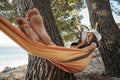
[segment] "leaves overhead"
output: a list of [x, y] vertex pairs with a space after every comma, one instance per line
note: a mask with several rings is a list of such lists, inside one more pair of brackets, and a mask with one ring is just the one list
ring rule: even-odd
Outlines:
[[14, 21], [15, 18], [18, 14], [15, 9], [16, 9], [16, 4], [14, 4], [8, 0], [0, 0], [0, 16], [4, 17], [5, 18], [11, 22], [15, 22]]
[[[84, 0], [51, 0], [51, 5], [53, 13], [55, 17], [56, 23], [59, 28], [64, 41], [67, 42], [65, 41], [69, 41], [74, 40], [79, 38], [78, 30], [77, 27], [81, 25], [80, 19], [81, 20], [83, 18], [82, 15], [79, 14], [79, 12], [80, 12], [83, 7], [84, 9], [85, 4], [84, 6]], [[0, 0], [0, 16], [4, 17], [5, 18], [11, 22], [15, 22], [14, 21], [16, 17], [16, 16], [20, 15], [17, 7], [17, 0], [13, 0], [13, 2], [10, 2], [10, 0]], [[120, 11], [118, 8], [117, 9], [113, 3], [113, 1], [117, 3], [118, 5], [120, 4], [120, 0], [111, 0], [111, 4], [113, 12], [114, 12], [118, 15], [120, 15]]]
[[78, 26], [80, 25], [80, 21], [83, 17], [79, 14], [80, 9], [83, 5], [83, 0], [52, 0], [51, 2], [51, 6], [53, 11], [54, 17], [55, 15], [56, 22], [61, 32], [61, 34], [64, 40], [66, 41], [73, 40], [79, 37], [77, 36], [80, 35], [76, 33], [78, 33], [77, 25]]
[[[82, 7], [82, 0], [51, 0], [51, 6], [53, 11], [54, 17], [55, 15], [56, 22], [61, 32], [61, 35], [64, 37], [62, 38], [66, 40], [64, 41], [73, 40], [73, 38], [75, 38], [75, 36], [79, 36], [75, 33], [79, 32], [77, 30], [77, 25], [80, 25], [80, 19], [82, 19], [82, 17], [83, 16], [79, 15], [80, 7]], [[15, 4], [16, 1], [15, 0], [12, 2], [9, 1], [11, 0], [0, 0], [0, 12], [1, 16], [5, 18], [11, 22], [15, 22], [14, 21], [17, 15], [18, 17], [19, 13], [17, 10], [17, 4]], [[74, 37], [70, 37], [71, 36], [72, 36]]]

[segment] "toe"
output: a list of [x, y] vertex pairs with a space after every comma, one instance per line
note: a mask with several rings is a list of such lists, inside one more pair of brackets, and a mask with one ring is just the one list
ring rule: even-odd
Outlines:
[[26, 15], [27, 20], [30, 21], [30, 20], [32, 16], [33, 15], [32, 10], [29, 10]]
[[39, 11], [37, 8], [33, 8], [33, 11], [34, 15], [39, 15], [40, 12]]
[[22, 17], [17, 17], [16, 20], [17, 24], [19, 25], [23, 24], [24, 18]]

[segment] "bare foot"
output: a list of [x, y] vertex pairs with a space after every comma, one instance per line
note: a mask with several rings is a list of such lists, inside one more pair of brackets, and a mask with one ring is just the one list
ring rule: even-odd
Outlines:
[[25, 19], [22, 17], [18, 17], [17, 16], [16, 21], [19, 26], [19, 27], [23, 33], [24, 31], [25, 35], [26, 33], [23, 27], [24, 23], [23, 23]]
[[29, 20], [30, 25], [39, 37], [42, 41], [44, 44], [49, 45], [53, 44], [51, 41], [51, 39], [47, 33], [43, 23], [43, 21], [38, 9], [35, 8], [33, 9], [29, 11], [28, 10], [27, 17], [28, 22]]
[[30, 26], [27, 20], [21, 17], [17, 17], [19, 18], [16, 18], [16, 21], [18, 25], [19, 25], [21, 30], [31, 39], [36, 41], [40, 41], [39, 37], [37, 35]]
[[36, 8], [33, 9], [28, 11], [26, 15], [26, 17], [27, 21], [31, 21], [30, 20], [33, 15], [39, 15], [39, 10], [36, 10]]

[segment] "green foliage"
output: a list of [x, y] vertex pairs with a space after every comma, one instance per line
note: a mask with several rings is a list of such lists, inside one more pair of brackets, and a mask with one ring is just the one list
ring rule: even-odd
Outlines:
[[0, 16], [1, 16], [13, 23], [15, 19], [18, 14], [15, 9], [16, 9], [16, 4], [14, 4], [8, 0], [0, 0]]
[[81, 25], [80, 24], [80, 20], [83, 18], [79, 13], [80, 9], [82, 6], [82, 0], [52, 0], [51, 4], [54, 16], [55, 16], [56, 22], [61, 32], [61, 34], [63, 38], [63, 39], [65, 42], [73, 40], [78, 38], [78, 34], [79, 36], [77, 26]]
[[[51, 0], [51, 4], [54, 16], [55, 16], [56, 22], [59, 27], [59, 28], [61, 32], [61, 36], [62, 34], [63, 39], [65, 42], [71, 40], [78, 38], [77, 36], [79, 35], [77, 35], [78, 31], [77, 26], [80, 25], [80, 19], [82, 19], [82, 17], [83, 16], [79, 15], [80, 8], [82, 5], [82, 0]], [[0, 0], [0, 16], [1, 16], [5, 18], [11, 22], [13, 23], [16, 21], [14, 21], [16, 17], [17, 16], [19, 15], [18, 11], [17, 4], [16, 4], [12, 2], [8, 2], [11, 0]], [[64, 34], [65, 33], [67, 34]]]
[[[84, 7], [83, 2], [83, 0], [51, 0], [51, 6], [53, 11], [54, 17], [55, 15], [56, 22], [61, 32], [61, 36], [62, 34], [63, 39], [65, 42], [70, 41], [77, 39], [78, 39], [79, 36], [77, 26], [80, 26], [80, 20], [83, 18], [82, 15], [79, 14], [81, 8]], [[11, 22], [13, 23], [17, 15], [18, 16], [19, 14], [17, 10], [18, 10], [18, 9], [16, 4], [12, 2], [8, 2], [11, 0], [0, 0], [0, 16], [4, 17], [5, 18]], [[117, 10], [114, 6], [113, 4], [112, 6], [112, 1], [117, 2], [117, 4], [120, 4], [120, 0], [112, 0], [111, 2], [112, 10], [118, 15], [120, 15], [120, 11], [117, 7]], [[81, 27], [85, 27], [83, 26], [81, 25]]]

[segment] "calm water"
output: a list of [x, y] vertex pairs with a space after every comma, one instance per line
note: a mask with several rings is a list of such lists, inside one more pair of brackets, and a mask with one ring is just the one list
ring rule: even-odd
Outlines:
[[9, 67], [16, 67], [22, 65], [27, 64], [27, 61], [28, 57], [27, 52], [22, 49], [23, 48], [17, 47], [0, 47], [0, 71], [4, 69], [4, 67], [8, 66]]

